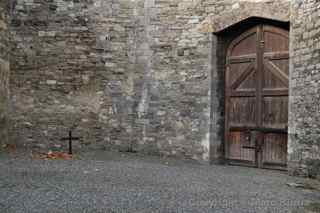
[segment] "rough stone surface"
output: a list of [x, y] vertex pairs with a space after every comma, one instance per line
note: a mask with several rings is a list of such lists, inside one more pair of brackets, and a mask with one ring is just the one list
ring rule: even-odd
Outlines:
[[[213, 160], [221, 157], [222, 138], [221, 134], [223, 126], [223, 113], [220, 108], [224, 105], [221, 89], [218, 85], [222, 85], [220, 76], [214, 64], [217, 60], [217, 53], [221, 51], [212, 46], [216, 38], [212, 33], [217, 32], [249, 17], [259, 16], [265, 18], [271, 18], [283, 21], [289, 21], [289, 1], [211, 1], [207, 0], [185, 1], [178, 0], [172, 1], [159, 1], [149, 0], [144, 2], [145, 8], [143, 17], [145, 17], [145, 37], [143, 47], [147, 47], [149, 52], [146, 57], [149, 62], [145, 67], [146, 75], [150, 85], [144, 88], [143, 93], [146, 97], [142, 103], [143, 110], [148, 112], [144, 120], [148, 123], [144, 125], [142, 143], [149, 144], [155, 141], [159, 149], [167, 155], [182, 155], [201, 160]], [[139, 57], [140, 51], [136, 55]]]
[[84, 1], [66, 1], [62, 0], [40, 1], [21, 0], [15, 2], [12, 8], [13, 12], [11, 25], [13, 38], [13, 46], [11, 88], [12, 109], [14, 116], [12, 117], [14, 125], [12, 129], [13, 139], [17, 144], [48, 149], [63, 147], [64, 143], [60, 142], [60, 138], [67, 135], [69, 129], [73, 130], [74, 134], [82, 137], [81, 143], [77, 145], [79, 148], [85, 144], [91, 144], [95, 146], [104, 148], [113, 145], [122, 145], [129, 146], [133, 139], [132, 122], [135, 92], [135, 79], [140, 79], [140, 75], [135, 73], [135, 34], [133, 14], [133, 6], [130, 1], [122, 0], [118, 1], [106, 0]]
[[18, 153], [19, 158], [0, 154], [0, 209], [1, 213], [23, 212], [34, 213], [38, 212], [59, 213], [71, 212], [114, 213], [136, 212], [143, 213], [210, 213], [214, 212], [225, 213], [277, 213], [304, 212], [302, 209], [320, 200], [320, 192], [287, 186], [287, 183], [301, 182], [301, 178], [292, 177], [280, 172], [240, 167], [200, 165], [194, 162], [169, 159], [163, 159], [145, 156], [123, 155], [104, 152], [94, 152], [79, 156], [81, 160], [64, 161], [56, 160], [31, 160], [23, 151], [23, 157]]
[[0, 142], [0, 146], [8, 142], [8, 125], [9, 127], [8, 118], [8, 108], [9, 86], [9, 75], [10, 71], [9, 60], [10, 51], [9, 38], [9, 28], [8, 23], [9, 19], [8, 14], [9, 12], [8, 1], [0, 1], [0, 138], [1, 138]]
[[90, 144], [102, 147], [119, 147], [160, 154], [186, 156], [190, 158], [207, 161], [218, 154], [216, 150], [221, 146], [221, 113], [218, 109], [222, 101], [212, 85], [217, 83], [216, 73], [211, 73], [212, 65], [212, 32], [216, 32], [249, 17], [258, 16], [286, 21], [289, 17], [289, 1], [240, 1], [236, 0], [222, 1], [199, 0], [195, 1], [181, 0], [168, 1], [146, 0], [131, 1], [127, 0], [115, 1], [106, 1], [96, 0], [88, 2], [55, 0], [48, 2], [20, 0], [14, 3], [12, 26], [14, 49], [11, 86], [14, 125], [12, 130], [15, 141], [19, 144], [36, 147], [62, 147], [58, 139], [65, 135], [69, 128], [73, 128], [75, 133], [83, 137], [81, 144]]
[[291, 58], [290, 89], [291, 93], [290, 98], [289, 129], [290, 134], [289, 141], [289, 150], [290, 166], [293, 173], [303, 174], [315, 177], [320, 175], [320, 85], [320, 20], [320, 2], [313, 0], [306, 0], [304, 1], [293, 1], [292, 5], [291, 24], [291, 47], [292, 53]]
[[[19, 145], [43, 149], [62, 149], [66, 146], [59, 138], [66, 136], [69, 129], [73, 129], [75, 135], [82, 137], [81, 141], [75, 145], [78, 150], [87, 147], [107, 149], [111, 148], [169, 155], [183, 156], [194, 159], [208, 161], [221, 158], [223, 154], [224, 103], [223, 98], [223, 75], [219, 70], [221, 64], [218, 33], [235, 24], [251, 17], [258, 17], [286, 22], [291, 19], [291, 46], [292, 52], [290, 92], [290, 119], [289, 123], [290, 139], [289, 150], [291, 167], [306, 174], [317, 175], [319, 160], [319, 91], [319, 29], [318, 13], [319, 2], [315, 0], [293, 1], [290, 9], [290, 0], [96, 0], [86, 1], [54, 0], [48, 1], [26, 0], [11, 0], [11, 30], [13, 51], [10, 60], [11, 64], [10, 135], [13, 141]], [[7, 28], [4, 14], [0, 21], [0, 26]], [[0, 97], [6, 97], [6, 83], [4, 83]], [[8, 60], [1, 51], [1, 59], [6, 65]], [[7, 39], [1, 34], [1, 45]], [[0, 113], [4, 115], [4, 109]]]

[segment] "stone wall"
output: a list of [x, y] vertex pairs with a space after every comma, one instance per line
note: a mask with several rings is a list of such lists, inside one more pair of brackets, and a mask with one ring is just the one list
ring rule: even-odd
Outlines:
[[8, 14], [9, 10], [8, 1], [1, 1], [0, 4], [0, 138], [1, 138], [0, 142], [0, 146], [8, 143], [8, 136], [7, 132], [8, 122], [8, 95], [9, 95], [8, 91], [9, 83], [8, 85], [10, 69], [9, 64], [9, 51], [10, 53], [8, 22], [9, 21]]
[[224, 80], [218, 69], [218, 54], [222, 51], [217, 48], [217, 36], [213, 34], [247, 18], [256, 16], [284, 21], [289, 21], [289, 1], [253, 1], [225, 0], [221, 1], [203, 0], [190, 1], [173, 0], [169, 1], [145, 0], [143, 10], [137, 12], [145, 18], [143, 36], [137, 36], [141, 39], [141, 51], [137, 51], [137, 58], [140, 54], [149, 52], [143, 56], [148, 60], [145, 67], [146, 77], [150, 83], [146, 85], [144, 92], [145, 97], [139, 106], [142, 112], [144, 125], [142, 143], [148, 144], [156, 142], [158, 149], [169, 155], [182, 155], [191, 158], [205, 161], [219, 159], [223, 154], [223, 109], [224, 105], [222, 85]]
[[44, 1], [20, 0], [14, 2], [11, 28], [13, 38], [12, 73], [11, 80], [12, 118], [14, 124], [11, 131], [14, 140], [18, 145], [46, 149], [59, 149], [64, 148], [66, 142], [60, 142], [61, 137], [67, 136], [69, 128], [73, 130], [75, 135], [83, 137], [79, 143], [75, 143], [76, 147], [90, 144], [102, 148], [107, 148], [113, 145], [126, 146], [132, 142], [132, 115], [134, 91], [134, 79], [139, 77], [135, 69], [135, 55], [133, 7], [131, 1], [123, 0], [68, 1], [62, 0]]
[[13, 4], [12, 29], [14, 48], [12, 59], [12, 76], [11, 81], [13, 121], [12, 136], [18, 144], [46, 149], [61, 148], [60, 138], [66, 135], [69, 128], [74, 129], [74, 134], [82, 136], [81, 145], [89, 144], [103, 148], [118, 146], [122, 149], [181, 156], [205, 161], [219, 157], [223, 151], [223, 95], [221, 95], [221, 75], [216, 68], [219, 51], [216, 47], [217, 36], [212, 34], [247, 18], [256, 16], [284, 21], [289, 20], [289, 0], [283, 0], [155, 0], [122, 0], [118, 1], [108, 0], [78, 1], [56, 0], [51, 1], [15, 0]]
[[144, 70], [144, 83], [140, 101], [137, 108], [138, 116], [136, 122], [142, 124], [141, 129], [142, 138], [139, 142], [142, 146], [148, 146], [166, 155], [175, 155], [202, 160], [203, 159], [208, 160], [209, 148], [208, 144], [209, 126], [209, 100], [208, 91], [209, 85], [208, 74], [210, 46], [203, 46], [209, 42], [209, 36], [205, 35], [193, 30], [190, 34], [191, 38], [183, 38], [189, 35], [184, 34], [193, 23], [188, 24], [189, 20], [199, 21], [198, 13], [204, 10], [201, 8], [196, 8], [192, 11], [190, 5], [181, 5], [181, 1], [161, 1], [147, 0], [139, 2], [137, 10], [137, 21], [139, 26], [137, 53], [137, 62]]
[[290, 96], [289, 131], [290, 135], [289, 142], [289, 156], [291, 171], [294, 173], [312, 176], [320, 175], [320, 86], [320, 18], [319, 14], [320, 6], [320, 2], [313, 0], [306, 0], [302, 1], [293, 1], [292, 5], [291, 30], [291, 45], [292, 53], [291, 58], [290, 89], [291, 93]]

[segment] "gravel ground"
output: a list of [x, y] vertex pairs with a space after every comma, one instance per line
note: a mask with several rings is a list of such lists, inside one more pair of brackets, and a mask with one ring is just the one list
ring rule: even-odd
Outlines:
[[134, 154], [124, 154], [108, 152], [93, 152], [80, 155], [76, 160], [32, 160], [27, 152], [12, 154], [0, 153], [0, 213], [13, 212], [66, 213], [70, 212], [79, 213], [85, 212], [110, 213], [129, 213], [133, 212], [146, 213], [156, 212], [161, 213], [202, 213], [209, 212], [220, 213], [229, 212], [244, 213], [257, 212], [261, 213], [268, 212], [289, 212], [296, 211], [312, 202], [320, 200], [320, 192], [316, 190], [309, 190], [290, 187], [285, 184], [289, 182], [300, 182], [305, 180], [289, 176], [282, 172], [241, 167], [230, 166], [202, 165], [192, 161], [161, 158]]

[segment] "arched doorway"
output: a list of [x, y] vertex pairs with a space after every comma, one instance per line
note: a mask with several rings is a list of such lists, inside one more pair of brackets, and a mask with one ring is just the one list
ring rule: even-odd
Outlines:
[[232, 40], [227, 49], [226, 56], [225, 82], [225, 157], [229, 163], [236, 164], [242, 164], [264, 168], [285, 168], [287, 163], [287, 140], [289, 77], [289, 32], [285, 29], [265, 23], [253, 26]]

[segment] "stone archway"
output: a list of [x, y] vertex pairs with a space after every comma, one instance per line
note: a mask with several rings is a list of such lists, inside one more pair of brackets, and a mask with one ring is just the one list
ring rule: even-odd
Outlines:
[[228, 15], [230, 22], [225, 22], [219, 25], [211, 25], [212, 29], [215, 28], [211, 37], [212, 46], [211, 65], [211, 102], [211, 123], [210, 151], [211, 161], [215, 162], [218, 158], [218, 162], [224, 161], [225, 153], [224, 134], [225, 128], [224, 113], [224, 88], [225, 78], [224, 74], [225, 70], [225, 65], [226, 51], [229, 44], [232, 40], [243, 32], [258, 24], [270, 24], [270, 25], [289, 30], [289, 23], [285, 15], [283, 19], [279, 20], [270, 19], [263, 17], [252, 16], [241, 20], [235, 23], [233, 22], [240, 19], [232, 15]]
[[231, 3], [226, 10], [217, 14], [209, 14], [201, 23], [198, 27], [198, 31], [205, 33], [218, 33], [236, 24], [241, 22], [255, 17], [263, 19], [267, 19], [282, 22], [289, 22], [290, 18], [290, 0], [281, 1], [277, 1], [253, 0], [241, 0], [239, 1], [233, 1], [236, 3]]

